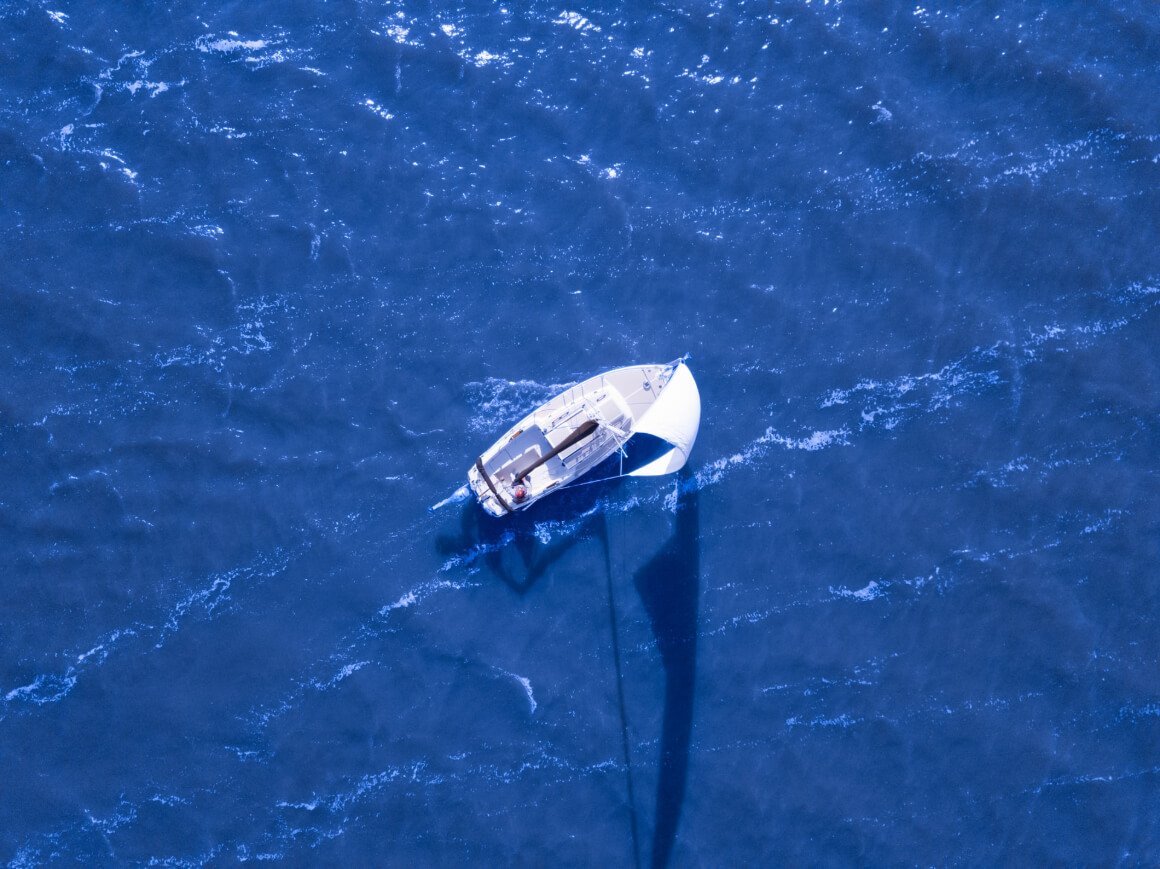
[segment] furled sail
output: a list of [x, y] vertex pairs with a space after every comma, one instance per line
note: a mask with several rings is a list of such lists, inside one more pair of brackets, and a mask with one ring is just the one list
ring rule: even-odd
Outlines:
[[701, 407], [699, 392], [695, 381], [688, 367], [682, 362], [675, 369], [670, 379], [654, 402], [636, 423], [633, 433], [644, 433], [653, 435], [671, 445], [672, 449], [644, 465], [629, 472], [630, 476], [659, 476], [677, 471], [686, 463], [699, 430]]

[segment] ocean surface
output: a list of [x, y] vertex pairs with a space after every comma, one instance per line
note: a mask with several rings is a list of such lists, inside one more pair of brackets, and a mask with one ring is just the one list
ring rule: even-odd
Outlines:
[[[359, 0], [177, 3], [12, 0], [0, 7], [0, 855], [3, 865], [550, 865], [603, 866], [1160, 864], [1160, 8], [1149, 0], [889, 4], [812, 0], [603, 4], [363, 2]], [[478, 454], [524, 412], [577, 380], [622, 364], [666, 362], [689, 352], [705, 410], [690, 464], [675, 477], [620, 480], [565, 491], [508, 520], [491, 520], [471, 500], [445, 504]]]

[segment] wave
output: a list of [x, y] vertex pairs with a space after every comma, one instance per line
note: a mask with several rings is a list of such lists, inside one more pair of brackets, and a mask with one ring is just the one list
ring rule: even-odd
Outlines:
[[86, 674], [106, 664], [115, 652], [128, 651], [134, 640], [152, 643], [153, 650], [161, 649], [169, 638], [180, 630], [184, 623], [199, 616], [201, 620], [212, 620], [229, 601], [231, 588], [238, 583], [252, 584], [273, 577], [286, 570], [293, 554], [280, 548], [260, 556], [250, 563], [209, 577], [208, 583], [175, 602], [155, 623], [135, 622], [108, 632], [89, 645], [86, 651], [75, 653], [59, 653], [55, 656], [70, 661], [62, 670], [39, 674], [27, 684], [12, 688], [2, 694], [4, 711], [26, 704], [41, 706], [57, 703], [67, 697]]

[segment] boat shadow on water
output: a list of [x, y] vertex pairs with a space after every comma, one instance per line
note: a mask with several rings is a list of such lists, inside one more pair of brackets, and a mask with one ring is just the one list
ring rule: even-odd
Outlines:
[[[442, 557], [459, 559], [460, 563], [480, 563], [516, 593], [525, 594], [576, 544], [589, 539], [598, 538], [607, 548], [603, 502], [607, 502], [624, 481], [620, 479], [611, 479], [560, 492], [547, 501], [539, 502], [524, 510], [499, 519], [487, 515], [472, 499], [461, 507], [459, 534], [436, 537], [436, 547]], [[546, 540], [541, 528], [560, 528]]]
[[[694, 709], [700, 570], [699, 494], [686, 468], [678, 478], [676, 508], [666, 540], [645, 563], [633, 572], [633, 584], [648, 617], [666, 679], [650, 864], [655, 868], [669, 865], [685, 796]], [[462, 506], [460, 533], [438, 537], [435, 544], [443, 557], [458, 557], [464, 562], [479, 562], [515, 592], [525, 594], [578, 542], [595, 539], [603, 548], [607, 579], [609, 612], [624, 748], [627, 794], [635, 864], [640, 865], [640, 847], [625, 695], [632, 687], [624, 685], [613, 564], [624, 564], [624, 534], [620, 512], [606, 507], [625, 480], [613, 479], [565, 491], [520, 513], [499, 520], [489, 517], [472, 501]], [[546, 541], [536, 534], [539, 527], [558, 524], [568, 532]]]

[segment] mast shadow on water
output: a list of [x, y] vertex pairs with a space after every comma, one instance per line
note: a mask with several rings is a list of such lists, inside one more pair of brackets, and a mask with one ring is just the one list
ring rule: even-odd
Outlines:
[[[665, 680], [664, 705], [656, 796], [651, 866], [660, 869], [670, 862], [685, 795], [694, 706], [700, 574], [699, 495], [687, 467], [679, 472], [676, 509], [671, 532], [662, 547], [632, 575], [659, 650]], [[614, 534], [622, 513], [606, 507], [623, 482], [622, 478], [601, 479], [594, 471], [595, 482], [561, 492], [552, 500], [535, 504], [526, 511], [499, 520], [488, 516], [472, 501], [462, 506], [459, 534], [438, 536], [435, 544], [442, 555], [473, 562], [478, 560], [514, 591], [523, 595], [577, 543], [594, 538], [603, 546], [608, 576], [608, 597], [635, 863], [640, 863], [632, 767], [614, 591], [614, 563], [623, 564], [623, 550], [613, 559], [613, 549], [624, 549], [623, 536]], [[545, 542], [537, 532], [537, 525], [564, 525], [564, 532]]]

